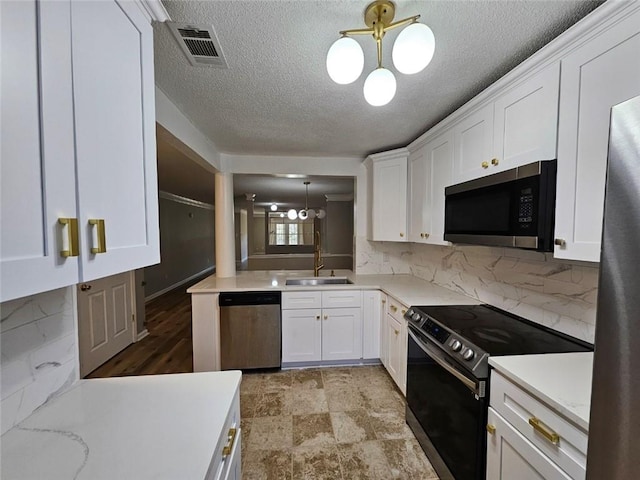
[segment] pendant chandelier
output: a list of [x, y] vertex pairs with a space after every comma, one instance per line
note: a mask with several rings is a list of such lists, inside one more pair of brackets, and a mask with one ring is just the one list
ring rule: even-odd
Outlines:
[[396, 80], [394, 74], [382, 66], [382, 40], [387, 31], [400, 27], [407, 26], [398, 36], [393, 46], [392, 57], [395, 68], [403, 74], [414, 74], [420, 72], [430, 63], [435, 51], [435, 40], [432, 30], [427, 26], [418, 22], [420, 14], [394, 22], [395, 4], [388, 0], [376, 0], [365, 8], [364, 21], [368, 28], [339, 31], [342, 37], [335, 42], [328, 51], [326, 63], [328, 73], [332, 80], [339, 84], [349, 84], [360, 78], [364, 65], [364, 55], [361, 45], [349, 36], [356, 35], [372, 35], [377, 44], [377, 68], [368, 75], [365, 81], [363, 90], [366, 101], [373, 106], [384, 106], [392, 100], [396, 91]]
[[305, 181], [304, 183], [306, 191], [305, 200], [305, 208], [298, 211], [294, 209], [290, 209], [287, 214], [287, 215], [290, 220], [294, 220], [297, 218], [304, 220], [317, 218], [321, 219], [325, 218], [326, 214], [325, 210], [321, 209], [316, 210], [308, 208], [308, 187], [311, 182]]

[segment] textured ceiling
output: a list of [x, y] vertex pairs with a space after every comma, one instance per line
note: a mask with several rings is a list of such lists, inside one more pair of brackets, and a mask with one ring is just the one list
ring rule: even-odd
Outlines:
[[[363, 98], [362, 88], [366, 74], [376, 66], [375, 42], [368, 36], [356, 37], [365, 51], [365, 67], [362, 77], [353, 84], [344, 86], [332, 83], [325, 70], [326, 52], [342, 29], [365, 27], [361, 16], [368, 1], [251, 0], [175, 1], [162, 0], [174, 21], [213, 25], [230, 68], [192, 67], [189, 63], [165, 24], [155, 24], [156, 83], [176, 104], [222, 151], [230, 153], [327, 156], [364, 155], [409, 143], [492, 83], [596, 7], [602, 1], [570, 0], [397, 1], [396, 19], [417, 14], [432, 28], [436, 39], [436, 51], [432, 62], [423, 72], [409, 76], [397, 73], [397, 93], [391, 103], [383, 107], [370, 107]], [[390, 52], [398, 31], [391, 31], [384, 39], [383, 64], [393, 70]]]

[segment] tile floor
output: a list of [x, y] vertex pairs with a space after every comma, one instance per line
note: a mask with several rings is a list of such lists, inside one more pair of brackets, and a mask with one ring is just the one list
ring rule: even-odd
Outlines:
[[242, 467], [244, 480], [321, 480], [397, 479], [408, 480], [430, 480], [438, 478], [404, 419], [405, 401], [382, 366], [362, 366], [360, 367], [293, 370], [259, 374], [244, 374], [241, 386]]

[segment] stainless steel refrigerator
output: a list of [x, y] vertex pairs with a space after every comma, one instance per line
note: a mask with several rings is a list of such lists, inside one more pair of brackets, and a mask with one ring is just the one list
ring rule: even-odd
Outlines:
[[640, 96], [613, 107], [610, 133], [598, 299], [587, 467], [587, 480], [628, 480], [640, 478]]

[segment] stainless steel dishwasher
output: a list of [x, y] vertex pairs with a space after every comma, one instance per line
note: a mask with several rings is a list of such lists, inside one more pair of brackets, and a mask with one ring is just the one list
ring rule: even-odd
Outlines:
[[221, 370], [275, 368], [281, 366], [281, 292], [258, 292], [235, 292], [223, 293], [219, 294], [220, 319]]

